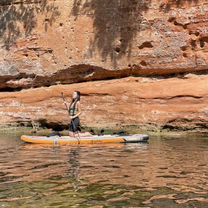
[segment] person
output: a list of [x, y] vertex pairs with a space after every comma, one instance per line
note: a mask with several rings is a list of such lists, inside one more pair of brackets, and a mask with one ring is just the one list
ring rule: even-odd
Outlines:
[[[79, 91], [74, 91], [72, 95], [72, 100], [68, 108], [69, 112], [69, 113], [71, 120], [69, 127], [69, 136], [73, 137], [78, 136], [90, 136], [93, 135], [89, 132], [81, 132], [81, 128], [79, 116], [81, 115], [81, 106], [80, 102], [81, 94]], [[68, 106], [67, 102], [65, 100], [65, 104]]]

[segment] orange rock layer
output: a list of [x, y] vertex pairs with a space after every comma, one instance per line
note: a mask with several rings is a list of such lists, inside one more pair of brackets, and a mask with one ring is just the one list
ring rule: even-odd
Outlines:
[[4, 0], [0, 2], [0, 74], [0, 89], [4, 90], [11, 89], [22, 89], [34, 86], [49, 86], [57, 82], [68, 84], [85, 81], [132, 76], [166, 75], [191, 72], [207, 72], [208, 66], [208, 5], [206, 0], [197, 1], [191, 0], [178, 1], [166, 0], [148, 0], [144, 1], [118, 0], [111, 1], [89, 0], [70, 1], [58, 0], [12, 0], [8, 1]]
[[58, 85], [50, 87], [45, 87], [34, 89], [29, 89], [18, 92], [0, 93], [1, 106], [0, 111], [1, 116], [0, 119], [1, 124], [5, 124], [29, 122], [33, 121], [50, 125], [56, 124], [67, 125], [69, 121], [67, 112], [60, 95], [63, 91], [69, 101], [73, 90], [79, 90], [82, 94], [82, 110], [81, 121], [84, 126], [98, 127], [115, 128], [132, 125], [136, 128], [141, 128], [149, 130], [176, 130], [205, 131], [208, 124], [208, 109], [207, 105], [208, 99], [208, 76], [188, 76], [183, 79], [175, 78], [163, 79], [137, 78], [132, 77], [121, 79], [105, 81], [98, 81], [75, 84], [67, 85]]
[[[83, 92], [83, 108], [82, 123], [91, 126], [109, 127], [127, 125], [134, 125], [151, 129], [170, 129], [193, 130], [199, 131], [206, 130], [206, 100], [208, 59], [208, 5], [207, 0], [176, 0], [147, 0], [143, 1], [121, 0], [76, 0], [72, 1], [58, 0], [0, 0], [0, 101], [1, 124], [5, 125], [35, 121], [48, 124], [57, 123], [67, 124], [68, 119], [60, 98], [60, 92], [64, 91], [69, 96], [74, 88]], [[177, 77], [188, 73], [201, 73], [196, 77], [184, 76], [184, 79]], [[158, 79], [140, 77], [153, 77]]]

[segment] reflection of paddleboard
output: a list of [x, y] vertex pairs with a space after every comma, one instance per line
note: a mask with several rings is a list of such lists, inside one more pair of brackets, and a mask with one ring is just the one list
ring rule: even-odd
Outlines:
[[21, 140], [28, 143], [41, 144], [50, 144], [67, 145], [86, 144], [97, 144], [102, 143], [100, 144], [107, 143], [129, 143], [146, 142], [149, 140], [149, 136], [147, 135], [136, 134], [137, 135], [124, 136], [116, 135], [112, 135], [92, 136], [88, 136], [77, 138], [79, 137], [60, 136], [62, 137], [56, 136], [47, 137], [45, 136], [29, 136], [25, 135], [21, 136]]

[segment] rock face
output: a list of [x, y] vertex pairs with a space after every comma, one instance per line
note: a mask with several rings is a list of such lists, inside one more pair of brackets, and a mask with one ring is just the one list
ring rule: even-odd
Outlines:
[[67, 96], [68, 102], [73, 91], [79, 89], [82, 93], [82, 111], [81, 122], [84, 126], [113, 128], [116, 127], [134, 126], [142, 129], [153, 130], [176, 130], [205, 131], [208, 126], [208, 106], [207, 108], [208, 96], [207, 92], [208, 84], [208, 77], [203, 75], [194, 77], [186, 77], [186, 79], [173, 78], [157, 80], [150, 78], [134, 78], [132, 77], [107, 81], [98, 81], [67, 85], [59, 85], [48, 87], [24, 90], [17, 92], [0, 93], [1, 107], [1, 113], [0, 122], [8, 125], [15, 122], [20, 124], [27, 123], [32, 121], [41, 123], [43, 125], [52, 126], [58, 123], [63, 125], [67, 125], [69, 121], [67, 113], [61, 97], [61, 91]]
[[[36, 121], [55, 122], [67, 123], [67, 119], [61, 106], [61, 101], [57, 101], [57, 97], [62, 89], [69, 95], [73, 89], [79, 89], [85, 96], [82, 103], [87, 106], [83, 110], [83, 122], [91, 126], [124, 125], [132, 125], [145, 126], [150, 128], [189, 129], [201, 129], [206, 128], [206, 84], [208, 64], [208, 4], [206, 0], [174, 0], [102, 0], [76, 0], [72, 1], [56, 0], [0, 0], [0, 60], [1, 124], [6, 124]], [[196, 73], [205, 74], [194, 77], [177, 78], [179, 74]], [[160, 77], [160, 79], [142, 78], [148, 76]], [[106, 108], [109, 108], [108, 115], [106, 115]], [[111, 81], [103, 81], [108, 79], [116, 79]], [[128, 80], [132, 76], [136, 77]], [[81, 84], [75, 83], [86, 82]]]

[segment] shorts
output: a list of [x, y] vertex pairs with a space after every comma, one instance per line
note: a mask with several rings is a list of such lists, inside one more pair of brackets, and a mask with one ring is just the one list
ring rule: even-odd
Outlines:
[[80, 121], [79, 117], [77, 117], [73, 119], [72, 120], [69, 126], [69, 131], [74, 132], [81, 131]]

